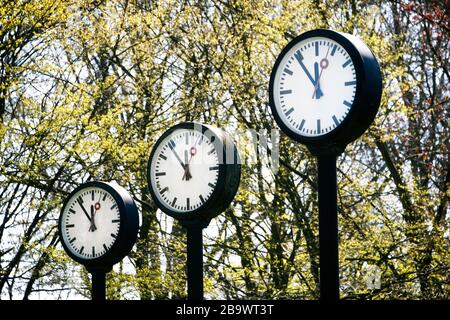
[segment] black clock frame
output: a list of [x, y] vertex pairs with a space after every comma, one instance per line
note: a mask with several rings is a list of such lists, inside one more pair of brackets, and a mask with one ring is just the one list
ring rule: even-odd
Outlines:
[[[277, 58], [271, 73], [269, 85], [269, 102], [273, 116], [281, 129], [291, 138], [296, 141], [304, 144], [314, 153], [328, 152], [335, 153], [340, 153], [344, 150], [346, 145], [356, 139], [364, 133], [373, 121], [378, 111], [382, 93], [382, 80], [380, 67], [376, 58], [370, 48], [357, 38], [351, 35], [330, 30], [322, 29], [316, 29], [304, 33], [298, 36], [288, 43], [283, 49]], [[341, 45], [349, 54], [354, 64], [357, 82], [355, 96], [353, 103], [348, 115], [345, 118], [334, 130], [321, 136], [315, 137], [309, 137], [303, 136], [292, 130], [284, 124], [280, 117], [276, 108], [273, 94], [275, 77], [281, 62], [285, 55], [297, 44], [302, 41], [313, 37], [324, 37], [335, 41]]]
[[[237, 148], [230, 136], [223, 131], [212, 126], [196, 122], [182, 122], [168, 129], [156, 142], [152, 150], [148, 161], [147, 172], [148, 189], [155, 204], [165, 213], [172, 217], [181, 221], [199, 221], [203, 220], [207, 222], [222, 212], [229, 206], [237, 192], [240, 183], [241, 167]], [[187, 212], [177, 212], [168, 207], [159, 200], [151, 184], [151, 162], [159, 145], [169, 136], [175, 131], [181, 129], [189, 129], [194, 130], [200, 128], [203, 134], [211, 135], [210, 140], [216, 149], [219, 157], [219, 165], [217, 183], [210, 197], [197, 209]], [[232, 163], [227, 163], [227, 152], [232, 150], [234, 154]]]
[[[100, 181], [92, 181], [84, 183], [73, 190], [65, 200], [59, 219], [58, 228], [62, 245], [67, 254], [74, 260], [85, 266], [89, 270], [102, 270], [109, 271], [113, 265], [121, 261], [131, 250], [136, 240], [139, 227], [139, 219], [137, 206], [134, 201], [126, 190], [118, 185]], [[70, 199], [78, 192], [89, 187], [94, 187], [103, 189], [111, 195], [118, 205], [120, 216], [120, 221], [119, 230], [117, 238], [110, 249], [102, 256], [92, 259], [85, 259], [74, 255], [66, 244], [62, 233], [63, 213]]]

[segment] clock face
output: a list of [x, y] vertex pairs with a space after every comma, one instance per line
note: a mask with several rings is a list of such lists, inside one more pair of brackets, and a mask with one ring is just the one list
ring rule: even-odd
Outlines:
[[210, 198], [217, 185], [220, 167], [218, 153], [214, 142], [216, 138], [214, 135], [206, 135], [200, 130], [195, 130], [195, 128], [177, 128], [161, 140], [155, 147], [150, 160], [149, 177], [151, 190], [162, 207], [177, 213], [188, 213], [198, 209]]
[[354, 63], [346, 50], [338, 42], [326, 37], [313, 36], [302, 40], [296, 43], [285, 52], [279, 59], [281, 59], [276, 69], [272, 87], [273, 102], [275, 110], [283, 124], [293, 132], [301, 136], [313, 138], [322, 136], [333, 131], [344, 121], [353, 105], [357, 86], [357, 80]]
[[98, 187], [88, 187], [80, 190], [73, 195], [67, 202], [63, 210], [61, 218], [61, 235], [66, 246], [71, 253], [77, 257], [83, 259], [94, 259], [102, 256], [109, 251], [117, 239], [121, 222], [118, 204], [110, 193], [103, 189]]

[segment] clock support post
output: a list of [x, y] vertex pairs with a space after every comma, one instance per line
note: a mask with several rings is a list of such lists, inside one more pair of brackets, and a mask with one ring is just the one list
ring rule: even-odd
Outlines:
[[203, 283], [203, 229], [207, 227], [210, 221], [211, 220], [188, 220], [184, 221], [180, 221], [181, 225], [187, 230], [187, 269], [188, 291], [188, 300], [203, 300], [203, 294], [204, 290]]
[[106, 300], [106, 273], [107, 273], [112, 270], [112, 267], [98, 267], [94, 268], [87, 268], [87, 270], [91, 275], [92, 282], [91, 293], [91, 299], [93, 300], [102, 301]]
[[319, 253], [320, 259], [320, 294], [321, 300], [331, 301], [335, 301], [339, 300], [339, 269], [338, 246], [338, 226], [337, 203], [337, 187], [336, 164], [337, 156], [332, 154], [330, 155], [321, 155], [317, 156], [318, 162], [318, 195], [319, 217], [319, 245], [320, 249]]

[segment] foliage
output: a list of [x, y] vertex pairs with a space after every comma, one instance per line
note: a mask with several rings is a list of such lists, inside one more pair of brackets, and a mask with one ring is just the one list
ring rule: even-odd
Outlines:
[[63, 198], [80, 183], [94, 179], [117, 182], [129, 190], [140, 206], [141, 222], [138, 242], [129, 257], [108, 276], [108, 297], [112, 299], [179, 299], [186, 296], [184, 232], [178, 224], [159, 212], [150, 199], [146, 184], [147, 159], [154, 142], [166, 128], [181, 121], [193, 120], [214, 124], [236, 135], [244, 165], [239, 193], [229, 209], [213, 221], [205, 234], [205, 285], [207, 298], [246, 299], [250, 298], [317, 299], [319, 286], [316, 163], [307, 150], [280, 134], [279, 172], [270, 173], [267, 150], [260, 144], [254, 150], [250, 137], [236, 134], [250, 129], [270, 131], [275, 125], [268, 106], [268, 80], [275, 58], [286, 43], [304, 31], [321, 27], [352, 33], [363, 39], [378, 56], [383, 70], [384, 94], [375, 124], [339, 158], [339, 199], [341, 297], [348, 299], [448, 299], [450, 290], [449, 189], [450, 180], [449, 105], [449, 56], [448, 1], [391, 1], [363, 0], [289, 1], [285, 0], [191, 1], [104, 0], [100, 1], [62, 0], [0, 0], [0, 297], [6, 299], [50, 298], [89, 298], [89, 280], [86, 271], [72, 263], [64, 253], [55, 230]]

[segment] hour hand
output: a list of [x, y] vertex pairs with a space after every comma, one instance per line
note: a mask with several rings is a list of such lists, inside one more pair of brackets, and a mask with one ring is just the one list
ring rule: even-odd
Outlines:
[[320, 84], [319, 79], [320, 81], [319, 66], [319, 65], [316, 61], [314, 65], [315, 79], [315, 84], [314, 91], [316, 99], [319, 99], [322, 95], [323, 97], [323, 92], [321, 91]]

